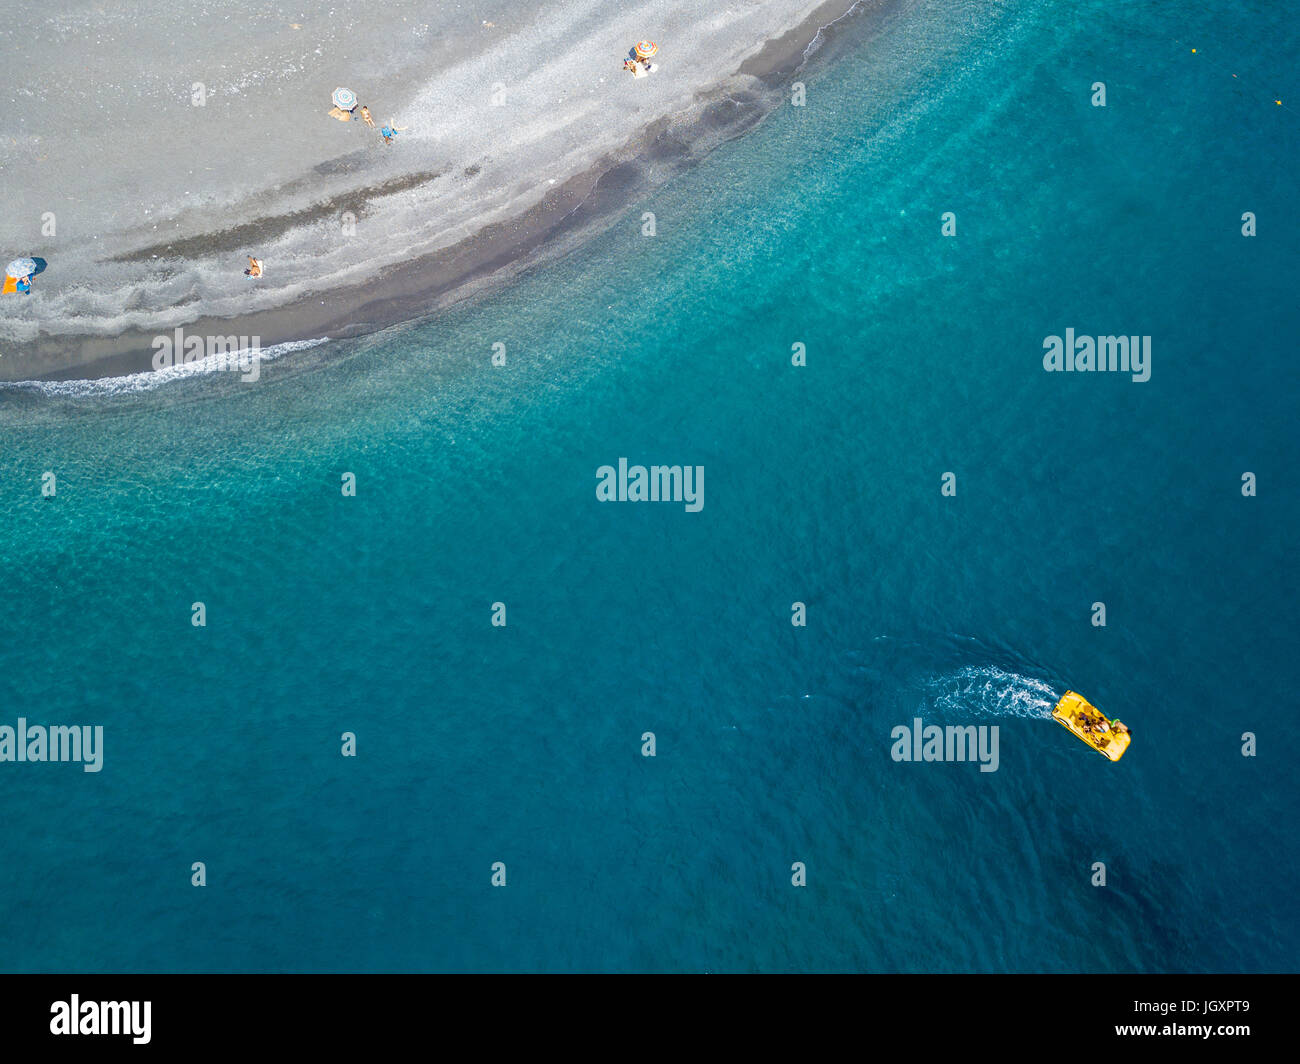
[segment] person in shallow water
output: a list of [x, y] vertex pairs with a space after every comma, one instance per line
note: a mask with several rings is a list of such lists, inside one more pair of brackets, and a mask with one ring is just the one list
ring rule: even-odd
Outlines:
[[263, 272], [263, 264], [261, 260], [248, 255], [249, 266], [244, 272], [246, 276], [253, 278], [258, 278], [262, 276]]

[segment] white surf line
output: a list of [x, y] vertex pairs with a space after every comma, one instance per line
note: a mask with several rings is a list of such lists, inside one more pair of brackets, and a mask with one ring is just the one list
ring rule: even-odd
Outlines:
[[825, 32], [841, 21], [853, 14], [856, 9], [862, 6], [863, 0], [855, 0], [848, 10], [838, 17], [827, 24], [818, 28], [817, 32], [802, 53], [802, 60], [806, 62], [823, 44]]
[[63, 381], [26, 381], [0, 382], [0, 391], [11, 390], [36, 391], [52, 397], [73, 398], [135, 394], [151, 391], [169, 382], [222, 371], [241, 373], [241, 367], [272, 361], [287, 353], [316, 347], [329, 342], [329, 336], [316, 339], [286, 342], [263, 348], [249, 349], [183, 362], [156, 370], [144, 371], [121, 376]]

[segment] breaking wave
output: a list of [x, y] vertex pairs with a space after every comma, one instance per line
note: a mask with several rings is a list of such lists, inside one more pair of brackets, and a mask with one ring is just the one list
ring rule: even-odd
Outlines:
[[246, 349], [221, 355], [212, 355], [194, 361], [179, 363], [157, 370], [116, 377], [62, 381], [34, 381], [0, 382], [0, 391], [32, 391], [57, 398], [75, 398], [135, 394], [150, 391], [172, 381], [219, 372], [240, 372], [259, 364], [272, 361], [289, 352], [311, 348], [329, 342], [329, 337], [308, 340], [287, 342], [254, 350]]

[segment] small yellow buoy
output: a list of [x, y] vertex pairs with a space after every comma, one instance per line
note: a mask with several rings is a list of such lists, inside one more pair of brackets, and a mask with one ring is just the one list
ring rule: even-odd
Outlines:
[[1197, 49], [1193, 48], [1192, 47], [1191, 51], [1194, 55], [1197, 51]]

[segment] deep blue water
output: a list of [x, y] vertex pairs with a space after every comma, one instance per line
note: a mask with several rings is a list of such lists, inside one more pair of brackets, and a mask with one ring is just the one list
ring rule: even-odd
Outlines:
[[[972, 971], [1295, 970], [1298, 964], [1294, 662], [1295, 350], [1296, 23], [1277, 5], [1009, 4], [936, 6], [840, 34], [807, 75], [808, 105], [785, 108], [628, 213], [608, 235], [494, 295], [425, 323], [281, 358], [252, 386], [215, 375], [106, 399], [0, 392], [0, 720], [104, 725], [104, 768], [0, 763], [0, 970]], [[1000, 727], [1000, 768], [892, 761], [889, 730], [914, 718]], [[596, 468], [620, 458], [705, 467], [704, 507], [597, 502]], [[1065, 331], [1151, 335], [1152, 378], [1043, 372], [1043, 338]], [[1094, 755], [1046, 716], [1068, 687], [1130, 724], [1135, 741], [1118, 765]], [[57, 497], [39, 497], [43, 471], [57, 472]], [[342, 732], [357, 733], [358, 757], [340, 756]], [[192, 861], [206, 862], [207, 887], [190, 886]], [[790, 625], [792, 602], [807, 603], [807, 628]], [[490, 886], [492, 862], [506, 862], [507, 887]], [[806, 862], [808, 886], [791, 886], [792, 862]], [[208, 627], [191, 626], [190, 603], [202, 600]], [[1242, 237], [1242, 212], [1257, 214], [1258, 236]]]

